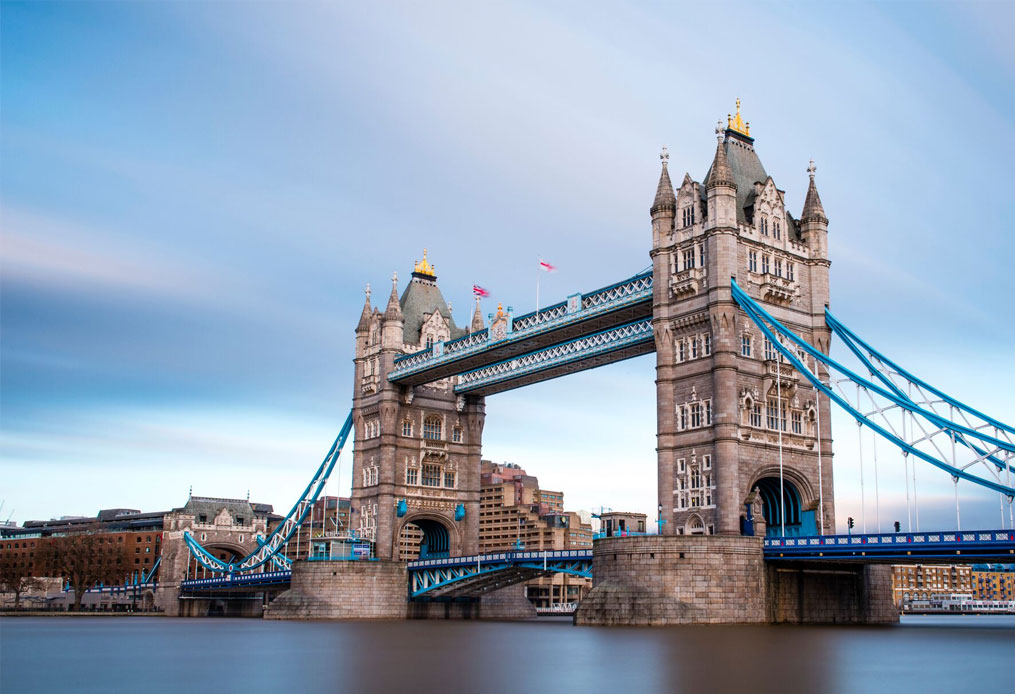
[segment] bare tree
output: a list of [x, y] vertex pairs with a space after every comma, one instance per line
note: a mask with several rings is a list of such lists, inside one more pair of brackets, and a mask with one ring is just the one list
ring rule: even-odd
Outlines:
[[26, 560], [22, 557], [19, 562], [15, 556], [6, 553], [0, 556], [0, 588], [4, 592], [13, 593], [15, 597], [14, 608], [19, 609], [21, 594], [41, 586], [42, 582], [33, 576]]
[[101, 583], [115, 584], [123, 580], [129, 571], [129, 555], [122, 544], [117, 544], [113, 535], [101, 533], [95, 525], [80, 533], [49, 538], [39, 553], [41, 564], [53, 575], [59, 575], [68, 581], [74, 592], [74, 611], [80, 611], [82, 599], [86, 591]]

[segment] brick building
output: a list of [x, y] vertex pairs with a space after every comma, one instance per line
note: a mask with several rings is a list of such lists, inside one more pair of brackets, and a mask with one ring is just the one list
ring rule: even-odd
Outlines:
[[[516, 465], [507, 466], [482, 460], [479, 531], [480, 552], [512, 551], [519, 548], [528, 551], [591, 549], [593, 537], [591, 525], [584, 523], [578, 513], [563, 510], [563, 493], [539, 489], [537, 477], [528, 475]], [[591, 587], [591, 580], [564, 574], [556, 574], [526, 582], [526, 594], [537, 607], [547, 607], [581, 600]]]
[[969, 594], [973, 592], [972, 569], [967, 565], [894, 565], [892, 569], [892, 589], [894, 605], [899, 606], [912, 600], [927, 600], [934, 594], [953, 593]]
[[971, 577], [972, 587], [971, 591], [975, 599], [984, 600], [1010, 601], [1015, 600], [1015, 565], [991, 564], [974, 565]]

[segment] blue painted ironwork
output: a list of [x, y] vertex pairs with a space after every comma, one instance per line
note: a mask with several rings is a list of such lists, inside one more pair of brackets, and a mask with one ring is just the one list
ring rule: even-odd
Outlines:
[[733, 297], [749, 317], [762, 331], [779, 353], [816, 388], [847, 412], [857, 421], [871, 429], [901, 449], [926, 462], [949, 473], [954, 478], [963, 479], [1009, 496], [1015, 496], [1015, 488], [991, 479], [980, 477], [955, 466], [907, 442], [858, 409], [829, 387], [805, 365], [799, 356], [784, 344], [780, 336], [795, 344], [801, 350], [830, 369], [836, 371], [868, 392], [875, 394], [897, 407], [925, 420], [943, 430], [975, 439], [1001, 450], [1015, 453], [1015, 444], [997, 438], [987, 433], [947, 419], [915, 404], [910, 400], [855, 373], [813, 347], [779, 322], [740, 288], [734, 279], [731, 284]]
[[467, 593], [470, 585], [476, 585], [484, 579], [495, 578], [500, 574], [515, 572], [514, 578], [496, 585], [501, 588], [513, 580], [522, 581], [543, 573], [563, 573], [591, 578], [592, 550], [573, 550], [569, 551], [530, 551], [506, 552], [450, 558], [413, 561], [408, 563], [410, 599], [432, 597], [452, 593], [458, 586]]
[[301, 497], [265, 541], [259, 540], [257, 549], [236, 562], [225, 562], [209, 552], [186, 531], [183, 537], [184, 541], [193, 556], [201, 566], [210, 571], [223, 573], [248, 572], [258, 568], [270, 561], [277, 564], [274, 557], [285, 557], [281, 553], [292, 536], [301, 525], [320, 495], [333, 470], [352, 429], [353, 421], [352, 412], [350, 412], [333, 444]]
[[518, 341], [557, 330], [565, 326], [580, 323], [597, 316], [610, 313], [626, 306], [652, 301], [653, 272], [645, 272], [625, 280], [580, 296], [580, 310], [569, 310], [569, 304], [573, 304], [573, 300], [558, 303], [512, 319], [511, 328], [506, 337], [499, 340], [491, 340], [489, 330], [485, 329], [444, 343], [440, 351], [435, 346], [394, 358], [394, 368], [388, 375], [389, 381], [398, 381], [416, 373], [459, 360], [508, 341]]
[[522, 376], [581, 361], [596, 356], [610, 353], [629, 347], [654, 341], [651, 319], [643, 319], [529, 353], [501, 361], [461, 374], [454, 392], [463, 393], [516, 379]]
[[257, 573], [237, 574], [226, 574], [209, 578], [184, 580], [180, 584], [180, 591], [185, 592], [212, 590], [233, 590], [241, 588], [247, 588], [265, 586], [278, 586], [290, 583], [291, 579], [291, 570], [271, 571]]
[[792, 538], [765, 538], [764, 543], [764, 556], [766, 561], [800, 560], [836, 560], [851, 559], [868, 563], [877, 560], [895, 563], [922, 562], [929, 560], [944, 560], [950, 563], [967, 563], [988, 561], [1015, 562], [1015, 530], [984, 530], [977, 531], [916, 532], [912, 533], [811, 536]]

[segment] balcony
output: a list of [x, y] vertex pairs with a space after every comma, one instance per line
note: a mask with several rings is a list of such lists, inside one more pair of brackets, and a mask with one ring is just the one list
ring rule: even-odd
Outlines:
[[783, 305], [789, 305], [796, 296], [798, 292], [797, 284], [794, 280], [790, 280], [783, 277], [779, 277], [770, 273], [766, 273], [762, 276], [761, 287], [761, 295], [764, 301], [771, 303]]
[[677, 298], [683, 298], [695, 295], [706, 287], [706, 282], [707, 272], [705, 268], [690, 268], [671, 275], [670, 285], [673, 296]]

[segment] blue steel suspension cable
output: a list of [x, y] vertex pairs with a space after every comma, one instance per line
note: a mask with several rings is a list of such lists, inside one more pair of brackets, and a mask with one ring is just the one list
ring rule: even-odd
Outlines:
[[943, 419], [934, 414], [901, 400], [882, 388], [860, 377], [815, 349], [779, 323], [749, 296], [732, 280], [731, 285], [733, 297], [745, 312], [773, 344], [808, 381], [862, 424], [868, 426], [893, 444], [932, 465], [949, 473], [952, 477], [966, 480], [1010, 496], [1015, 496], [1015, 488], [978, 477], [942, 461], [902, 440], [854, 408], [843, 398], [829, 388], [803, 364], [794, 352], [783, 345], [765, 321], [767, 320], [783, 334], [825, 365], [844, 374], [851, 380], [878, 393], [913, 413], [933, 421]]
[[[947, 403], [987, 421], [998, 429], [1010, 430], [1008, 426], [954, 400], [926, 383], [915, 378], [890, 361], [859, 338], [843, 324], [832, 316], [826, 307], [826, 322], [833, 333], [837, 335], [857, 358], [868, 368], [869, 372], [899, 396], [914, 404], [912, 398], [878, 368], [871, 361], [857, 346], [856, 342], [860, 343], [871, 356], [894, 369], [899, 375], [922, 388], [929, 390], [943, 399]], [[957, 442], [973, 450], [978, 456], [990, 462], [1003, 471], [1008, 469], [1015, 473], [1015, 466], [1012, 466], [966, 439], [962, 434], [949, 427], [944, 430], [955, 436]]]
[[195, 559], [208, 570], [215, 572], [249, 571], [257, 568], [276, 557], [280, 550], [285, 547], [297, 528], [301, 526], [312, 505], [316, 502], [340, 455], [352, 429], [353, 418], [350, 412], [333, 444], [302, 495], [289, 512], [266, 539], [258, 542], [258, 548], [237, 562], [226, 562], [214, 556], [198, 543], [188, 532], [184, 532], [184, 540]]

